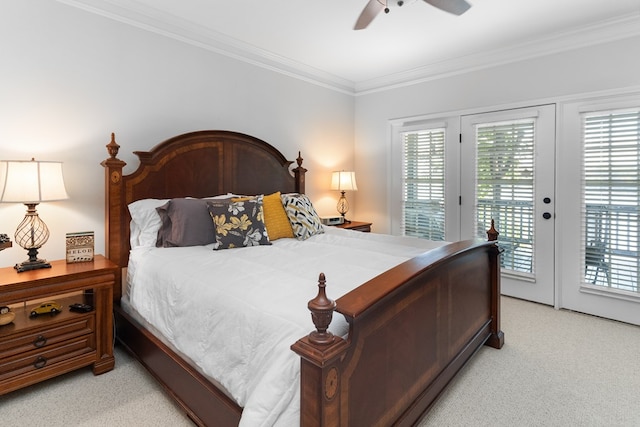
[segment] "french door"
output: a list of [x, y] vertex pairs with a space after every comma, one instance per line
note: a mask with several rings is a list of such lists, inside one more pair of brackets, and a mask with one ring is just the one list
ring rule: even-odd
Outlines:
[[640, 325], [640, 287], [639, 283], [640, 255], [640, 94], [570, 103], [562, 106], [563, 127], [560, 134], [562, 141], [558, 151], [558, 161], [564, 166], [558, 169], [558, 211], [563, 213], [558, 222], [558, 243], [560, 251], [558, 261], [562, 266], [558, 271], [558, 279], [561, 284], [558, 305], [565, 308]]
[[399, 195], [391, 202], [392, 233], [435, 239], [443, 238], [450, 241], [477, 237], [484, 239], [491, 220], [496, 222], [502, 254], [502, 292], [506, 295], [640, 325], [640, 92], [564, 103], [549, 105], [432, 119], [400, 124], [391, 157], [397, 160], [396, 180], [392, 182], [392, 195]]
[[461, 171], [460, 224], [461, 238], [486, 238], [485, 232], [493, 219], [500, 234], [499, 241], [504, 252], [501, 258], [503, 294], [551, 305], [555, 303], [554, 259], [555, 185], [555, 105], [543, 105], [534, 107], [462, 116], [460, 125], [461, 135], [460, 167]]

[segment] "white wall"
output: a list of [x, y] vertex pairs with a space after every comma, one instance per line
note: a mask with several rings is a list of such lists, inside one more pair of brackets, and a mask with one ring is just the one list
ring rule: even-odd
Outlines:
[[390, 139], [390, 129], [389, 120], [393, 119], [444, 114], [461, 110], [490, 111], [503, 107], [526, 106], [541, 102], [552, 102], [567, 97], [599, 91], [611, 91], [640, 86], [640, 36], [594, 46], [476, 71], [382, 92], [358, 96], [356, 100], [355, 145], [355, 156], [359, 190], [355, 195], [358, 210], [353, 219], [374, 221], [373, 231], [386, 233], [391, 231], [388, 214], [388, 158]]
[[[224, 129], [247, 133], [270, 142], [292, 161], [301, 149], [308, 170], [307, 191], [321, 214], [334, 214], [337, 195], [328, 191], [331, 170], [353, 167], [354, 98], [259, 67], [49, 0], [3, 1], [0, 6], [0, 33], [2, 61], [0, 68], [0, 159], [35, 159], [63, 161], [69, 201], [39, 204], [38, 211], [51, 230], [50, 240], [39, 252], [43, 258], [54, 259], [64, 258], [64, 236], [67, 232], [92, 230], [96, 231], [96, 252], [104, 252], [104, 205], [103, 170], [99, 163], [107, 157], [106, 146], [113, 131], [121, 147], [121, 158], [128, 163], [125, 172], [131, 172], [137, 163], [133, 150], [145, 150], [170, 137], [186, 132], [205, 129]], [[25, 211], [25, 206], [2, 204], [0, 208], [0, 233], [13, 234]], [[0, 253], [0, 267], [26, 260], [26, 251], [15, 246]]]

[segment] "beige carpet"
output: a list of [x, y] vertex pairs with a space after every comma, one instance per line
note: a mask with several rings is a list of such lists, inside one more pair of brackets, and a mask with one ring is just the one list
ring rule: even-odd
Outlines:
[[548, 306], [502, 297], [502, 328], [505, 333], [505, 346], [500, 350], [484, 347], [453, 381], [424, 420], [423, 426], [640, 426], [640, 327], [620, 323], [578, 313], [554, 310]]
[[[640, 328], [576, 313], [555, 310], [549, 307], [510, 298], [502, 298], [502, 327], [507, 341], [502, 351], [484, 347], [454, 380], [423, 421], [422, 426], [640, 426]], [[163, 391], [138, 363], [117, 347], [115, 371], [94, 377], [88, 368], [0, 397], [0, 423], [4, 426], [40, 425], [55, 426], [188, 426], [193, 425], [166, 396]]]

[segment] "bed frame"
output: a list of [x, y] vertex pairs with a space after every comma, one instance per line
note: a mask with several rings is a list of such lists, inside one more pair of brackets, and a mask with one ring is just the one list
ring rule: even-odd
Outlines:
[[[334, 301], [326, 297], [331, 294], [331, 280], [320, 273], [317, 296], [308, 303], [315, 329], [310, 322], [311, 333], [292, 344], [291, 349], [301, 356], [301, 426], [413, 425], [421, 419], [448, 383], [483, 344], [500, 349], [505, 341], [500, 326], [500, 302], [499, 249], [496, 244], [497, 233], [492, 225], [487, 242], [476, 240], [456, 242], [428, 252], [387, 271]], [[121, 267], [114, 295], [117, 340], [143, 364], [197, 425], [237, 426], [242, 410], [228, 396], [120, 308], [122, 271], [127, 265], [129, 250], [129, 202], [145, 198], [203, 197], [230, 192], [237, 194], [268, 194], [276, 191], [305, 193], [305, 170], [299, 155], [296, 167], [271, 145], [254, 137], [229, 131], [199, 131], [177, 136], [161, 143], [148, 152], [135, 152], [141, 161], [137, 171], [123, 176], [124, 162], [117, 157], [119, 147], [113, 134], [107, 147], [110, 157], [105, 160], [106, 256]], [[344, 315], [350, 326], [346, 340], [332, 335], [326, 330], [334, 312]]]

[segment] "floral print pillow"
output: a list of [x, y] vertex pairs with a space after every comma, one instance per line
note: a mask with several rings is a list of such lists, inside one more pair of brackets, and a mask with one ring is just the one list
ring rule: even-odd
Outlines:
[[225, 200], [211, 200], [207, 202], [209, 212], [214, 224], [216, 241], [214, 243], [214, 250], [263, 245], [271, 245], [264, 223], [262, 196], [247, 200], [235, 201], [229, 199]]

